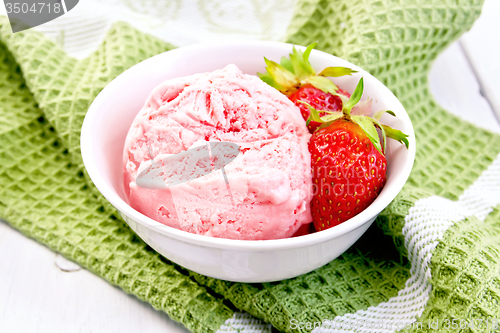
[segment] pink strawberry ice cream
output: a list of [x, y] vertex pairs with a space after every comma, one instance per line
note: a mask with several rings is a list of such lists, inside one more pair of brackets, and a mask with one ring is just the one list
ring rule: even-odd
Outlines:
[[[134, 121], [127, 136], [124, 152], [124, 174], [125, 188], [132, 207], [153, 219], [169, 226], [193, 233], [223, 238], [250, 240], [276, 239], [290, 237], [303, 225], [311, 222], [310, 203], [311, 176], [310, 157], [307, 145], [310, 137], [299, 109], [285, 96], [255, 76], [243, 74], [234, 64], [221, 70], [169, 80], [155, 88]], [[136, 177], [147, 165], [151, 165], [151, 157], [158, 161], [190, 149], [218, 141], [231, 142], [240, 146], [238, 156], [223, 168], [228, 178], [226, 182], [221, 169], [191, 180], [162, 189], [148, 189], [139, 187], [136, 183]]]

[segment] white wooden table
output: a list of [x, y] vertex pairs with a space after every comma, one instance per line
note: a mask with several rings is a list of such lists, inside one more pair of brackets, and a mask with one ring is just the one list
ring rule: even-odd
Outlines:
[[[110, 285], [102, 279], [83, 269], [70, 272], [63, 271], [58, 266], [72, 268], [71, 264], [42, 245], [25, 237], [1, 220], [0, 225], [0, 332], [107, 332], [135, 333], [140, 332], [164, 332], [183, 333], [188, 332], [183, 326], [174, 322], [164, 313], [154, 310], [150, 305], [139, 300]], [[477, 21], [472, 30], [456, 42], [437, 59], [430, 74], [430, 85], [437, 101], [448, 110], [486, 129], [500, 133], [500, 79], [500, 19], [500, 0], [487, 0], [481, 18]]]

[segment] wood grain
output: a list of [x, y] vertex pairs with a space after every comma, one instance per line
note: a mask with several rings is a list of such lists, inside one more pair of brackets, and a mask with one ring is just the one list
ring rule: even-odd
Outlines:
[[491, 106], [496, 115], [497, 120], [500, 120], [500, 0], [486, 0], [483, 7], [481, 18], [477, 20], [471, 30], [463, 35], [461, 39], [461, 44], [468, 59], [476, 75], [482, 91], [483, 95], [488, 99]]
[[52, 333], [65, 332], [136, 332], [160, 332], [185, 333], [190, 332], [180, 324], [171, 320], [165, 313], [155, 310], [147, 303], [140, 301], [134, 296], [125, 294], [121, 289], [112, 286], [105, 281], [84, 269], [72, 272], [64, 272], [55, 265], [56, 254], [44, 246], [26, 237], [2, 221], [0, 225], [0, 332], [48, 332]]

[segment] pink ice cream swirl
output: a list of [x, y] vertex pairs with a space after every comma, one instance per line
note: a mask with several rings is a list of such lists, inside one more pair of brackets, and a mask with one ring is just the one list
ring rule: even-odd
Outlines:
[[[299, 110], [288, 98], [253, 75], [244, 74], [234, 65], [229, 65], [222, 70], [169, 80], [156, 87], [135, 119], [127, 135], [124, 152], [124, 181], [130, 204], [134, 209], [163, 224], [192, 233], [223, 238], [246, 240], [264, 240], [290, 237], [303, 225], [311, 222], [310, 203], [311, 177], [310, 154], [307, 146], [310, 136]], [[225, 167], [229, 189], [220, 169], [198, 178], [160, 190], [145, 189], [137, 186], [135, 180], [138, 174], [150, 160], [152, 155], [157, 161], [174, 154], [214, 141], [232, 142], [240, 146], [239, 155]]]

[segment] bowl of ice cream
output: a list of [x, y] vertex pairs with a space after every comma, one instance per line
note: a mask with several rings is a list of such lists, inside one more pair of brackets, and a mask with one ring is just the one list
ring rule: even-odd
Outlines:
[[[227, 44], [202, 44], [184, 47], [155, 56], [138, 64], [124, 72], [103, 89], [89, 109], [82, 128], [81, 141], [82, 156], [89, 175], [100, 192], [117, 209], [128, 224], [148, 245], [173, 262], [201, 274], [225, 280], [245, 282], [264, 282], [291, 278], [318, 268], [340, 255], [356, 241], [400, 191], [409, 176], [415, 156], [415, 138], [410, 119], [401, 104], [388, 88], [364, 70], [344, 60], [319, 51], [313, 51], [309, 58], [314, 67], [343, 66], [358, 70], [351, 76], [335, 78], [334, 82], [351, 93], [362, 76], [365, 83], [364, 95], [373, 99], [373, 110], [392, 110], [396, 116], [384, 118], [386, 123], [408, 134], [409, 150], [394, 141], [387, 144], [387, 182], [376, 200], [362, 212], [345, 222], [330, 229], [298, 237], [291, 237], [300, 226], [310, 222], [311, 217], [307, 200], [311, 183], [307, 147], [309, 136], [297, 108], [272, 91], [273, 87], [262, 87], [258, 78], [249, 76], [264, 71], [264, 57], [278, 60], [291, 52], [293, 45], [274, 42], [247, 42]], [[137, 185], [136, 178], [157, 164], [165, 174], [165, 160], [171, 161], [175, 168], [167, 172], [189, 171], [187, 178], [173, 180], [163, 188], [150, 189]], [[211, 159], [221, 142], [231, 142], [239, 147], [239, 153], [217, 167]], [[193, 166], [193, 153], [199, 162], [206, 153], [208, 163]], [[214, 96], [199, 93], [209, 84]], [[225, 109], [246, 110], [234, 115]], [[210, 170], [193, 177], [193, 173], [205, 170], [208, 165]], [[230, 84], [221, 84], [218, 80], [221, 76]], [[217, 107], [217, 103], [233, 107]], [[182, 93], [182, 100], [175, 100]]]

